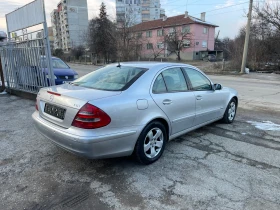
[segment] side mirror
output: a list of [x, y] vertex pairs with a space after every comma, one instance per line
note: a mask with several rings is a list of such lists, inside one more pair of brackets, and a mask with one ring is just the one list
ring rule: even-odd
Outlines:
[[214, 90], [221, 90], [222, 89], [222, 85], [220, 84], [214, 84]]

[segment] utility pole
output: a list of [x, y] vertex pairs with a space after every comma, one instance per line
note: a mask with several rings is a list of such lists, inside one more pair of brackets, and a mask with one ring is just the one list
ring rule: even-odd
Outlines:
[[250, 32], [251, 20], [252, 14], [253, 0], [250, 0], [249, 11], [247, 24], [246, 29], [246, 34], [244, 48], [243, 54], [243, 58], [242, 62], [241, 71], [240, 73], [245, 73], [245, 69], [247, 61], [248, 48], [249, 42]]

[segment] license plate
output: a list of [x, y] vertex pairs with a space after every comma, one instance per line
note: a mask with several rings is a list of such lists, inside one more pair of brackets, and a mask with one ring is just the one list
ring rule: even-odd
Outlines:
[[60, 119], [63, 120], [64, 120], [66, 109], [58, 107], [57, 106], [46, 103], [44, 108], [44, 112], [50, 115]]

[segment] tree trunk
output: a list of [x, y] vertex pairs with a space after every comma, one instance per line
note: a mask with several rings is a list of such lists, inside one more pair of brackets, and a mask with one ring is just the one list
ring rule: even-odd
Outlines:
[[180, 50], [177, 55], [178, 59], [178, 61], [181, 61], [180, 52]]

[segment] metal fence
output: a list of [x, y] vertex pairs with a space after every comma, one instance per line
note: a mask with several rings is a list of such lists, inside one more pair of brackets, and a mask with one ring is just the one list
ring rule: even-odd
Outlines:
[[24, 36], [13, 41], [5, 43], [5, 44], [0, 46], [0, 53], [4, 75], [6, 87], [9, 89], [15, 89], [20, 90], [26, 92], [37, 93], [41, 87], [45, 87], [50, 85], [54, 85], [54, 81], [52, 80], [50, 75], [53, 75], [53, 73], [49, 67], [48, 59], [52, 59], [46, 56], [46, 39], [42, 38], [29, 39], [27, 34]]

